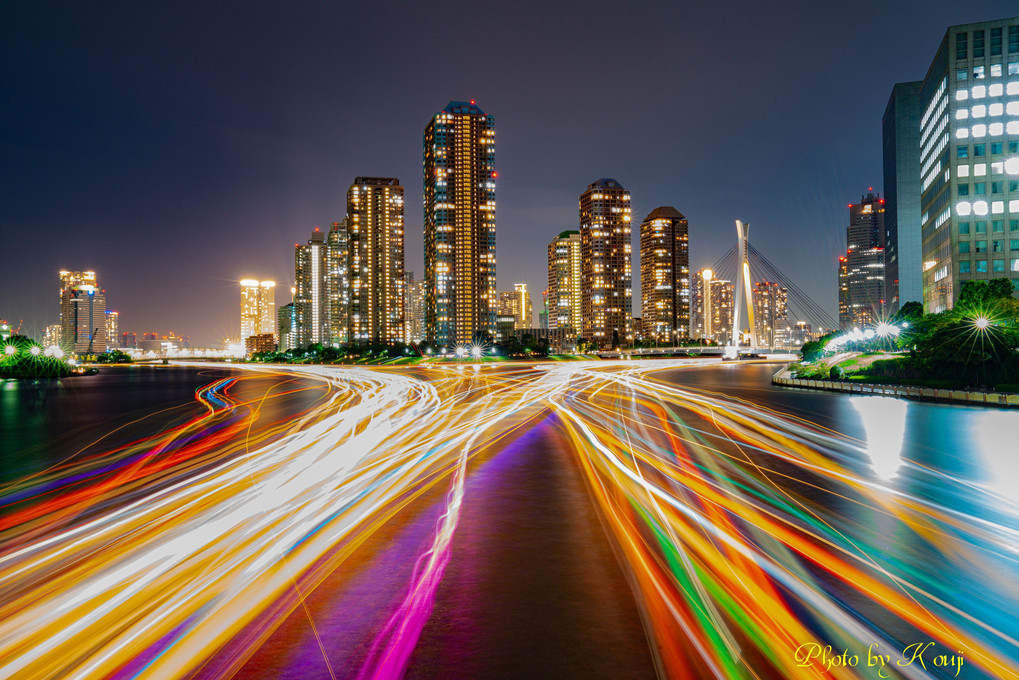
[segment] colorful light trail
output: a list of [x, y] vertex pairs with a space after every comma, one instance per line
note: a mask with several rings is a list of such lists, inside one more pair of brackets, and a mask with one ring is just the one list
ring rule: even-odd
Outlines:
[[[0, 678], [124, 678], [229, 677], [237, 672], [289, 614], [303, 614], [318, 637], [306, 599], [388, 523], [442, 489], [436, 524], [385, 621], [367, 630], [363, 657], [344, 661], [364, 678], [399, 678], [406, 672], [453, 552], [472, 458], [502, 445], [542, 419], [557, 423], [559, 445], [570, 448], [626, 565], [663, 677], [879, 677], [867, 663], [867, 650], [888, 654], [890, 668], [910, 644], [932, 642], [913, 663], [891, 669], [902, 677], [955, 676], [934, 662], [962, 658], [962, 677], [1019, 677], [1018, 591], [1019, 515], [1013, 501], [970, 483], [965, 492], [1004, 510], [990, 515], [897, 485], [894, 478], [920, 467], [867, 427], [902, 404], [854, 401], [867, 441], [747, 401], [679, 386], [654, 375], [664, 369], [696, 370], [707, 361], [657, 361], [391, 368], [250, 366], [236, 378], [217, 381], [195, 395], [208, 412], [164, 432], [103, 451], [78, 456], [0, 489]], [[271, 420], [273, 401], [300, 389], [316, 395], [309, 406], [292, 416]], [[279, 388], [259, 395], [244, 391], [246, 376], [279, 378]], [[956, 489], [965, 483], [925, 467], [922, 474]], [[338, 678], [327, 643], [317, 638], [328, 674]], [[835, 659], [844, 649], [864, 657], [856, 666]]]

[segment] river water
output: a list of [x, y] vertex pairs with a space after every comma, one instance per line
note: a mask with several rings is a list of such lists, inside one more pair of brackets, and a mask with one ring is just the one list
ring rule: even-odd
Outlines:
[[[463, 511], [446, 570], [406, 674], [414, 678], [642, 678], [656, 675], [655, 655], [629, 580], [572, 456], [556, 432], [556, 417], [546, 412], [521, 433], [472, 459], [465, 487]], [[994, 499], [1019, 502], [1019, 459], [1013, 439], [1019, 431], [1019, 412], [772, 387], [769, 380], [777, 365], [714, 365], [660, 375], [674, 384], [752, 402], [854, 437], [864, 443], [875, 473], [906, 493], [1014, 526], [1013, 508]], [[254, 653], [224, 647], [224, 654], [195, 672], [195, 677], [214, 677], [231, 671], [238, 677], [308, 678], [355, 677], [376, 632], [402, 597], [416, 558], [427, 544], [444, 508], [445, 484], [439, 484], [416, 499], [307, 596], [306, 605], [277, 622]], [[0, 485], [33, 474], [71, 457], [152, 436], [201, 415], [205, 408], [194, 395], [208, 383], [238, 377], [236, 370], [157, 368], [104, 369], [99, 375], [44, 382], [8, 381], [0, 386]], [[258, 375], [235, 389], [238, 404], [254, 403], [270, 391], [288, 394], [269, 405], [263, 419], [266, 428], [311, 408], [321, 396], [312, 384]], [[919, 559], [889, 536], [884, 545], [904, 559]], [[850, 519], [880, 532], [880, 518], [860, 513]]]

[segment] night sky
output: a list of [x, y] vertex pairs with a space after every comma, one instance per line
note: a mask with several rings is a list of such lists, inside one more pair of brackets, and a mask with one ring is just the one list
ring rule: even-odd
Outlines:
[[[536, 317], [546, 279], [546, 245], [560, 230], [578, 227], [578, 194], [599, 177], [614, 177], [632, 192], [635, 236], [640, 220], [658, 205], [673, 205], [690, 219], [691, 269], [712, 264], [734, 242], [734, 218], [751, 222], [751, 242], [834, 314], [836, 301], [835, 260], [843, 246], [848, 203], [882, 184], [880, 120], [894, 82], [922, 79], [948, 25], [1014, 16], [1016, 2], [797, 2], [537, 3], [255, 2], [195, 3], [1, 3], [0, 18], [0, 315], [40, 339], [45, 325], [58, 322], [59, 269], [95, 269], [124, 331], [190, 334], [194, 345], [218, 344], [239, 332], [239, 278], [273, 278], [279, 283], [276, 304], [289, 303], [296, 242], [344, 215], [346, 190], [356, 176], [397, 176], [406, 191], [406, 267], [423, 277], [421, 189], [422, 133], [428, 119], [452, 100], [472, 99], [496, 118], [498, 289], [524, 280], [534, 293]], [[634, 259], [634, 315], [639, 315], [639, 270]]]

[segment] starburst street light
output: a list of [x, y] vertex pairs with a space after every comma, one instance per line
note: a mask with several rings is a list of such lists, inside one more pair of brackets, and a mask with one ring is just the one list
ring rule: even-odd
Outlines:
[[973, 322], [976, 328], [980, 330], [984, 330], [988, 328], [991, 324], [990, 320], [985, 316], [978, 316]]

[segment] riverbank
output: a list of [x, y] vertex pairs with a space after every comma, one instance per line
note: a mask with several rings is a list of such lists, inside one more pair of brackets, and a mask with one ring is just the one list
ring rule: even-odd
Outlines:
[[772, 382], [775, 386], [794, 387], [861, 394], [892, 396], [921, 400], [929, 400], [974, 405], [990, 405], [1011, 408], [1019, 408], [1019, 393], [991, 392], [896, 384], [864, 382], [845, 380], [802, 379], [794, 377], [790, 370], [791, 364], [784, 367], [774, 374]]

